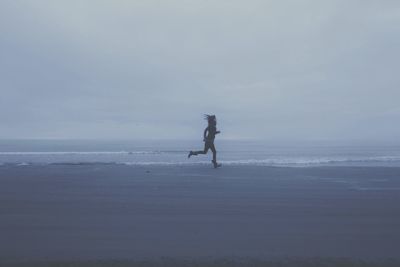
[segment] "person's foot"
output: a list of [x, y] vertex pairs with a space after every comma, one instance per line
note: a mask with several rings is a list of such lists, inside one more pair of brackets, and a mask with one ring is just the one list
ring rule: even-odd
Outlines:
[[222, 165], [216, 162], [216, 161], [212, 160], [212, 162], [214, 166], [214, 168], [222, 167], [220, 166]]
[[194, 155], [193, 151], [190, 151], [188, 155], [188, 159], [189, 158], [193, 155]]

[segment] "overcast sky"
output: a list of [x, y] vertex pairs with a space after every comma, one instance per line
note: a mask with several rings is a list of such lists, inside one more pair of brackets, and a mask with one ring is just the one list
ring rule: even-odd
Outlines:
[[252, 138], [274, 140], [332, 139], [347, 140], [400, 140], [400, 2], [396, 0], [353, 0], [217, 1], [188, 1], [59, 0], [1, 0], [0, 6], [0, 138], [125, 138], [200, 139], [206, 123], [202, 118], [203, 113], [216, 114], [222, 138]]

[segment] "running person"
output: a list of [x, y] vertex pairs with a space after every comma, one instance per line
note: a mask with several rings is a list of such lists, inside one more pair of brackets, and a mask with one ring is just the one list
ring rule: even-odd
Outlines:
[[204, 150], [196, 151], [190, 151], [188, 158], [189, 158], [193, 155], [203, 154], [207, 154], [207, 153], [210, 148], [213, 154], [213, 158], [212, 162], [214, 166], [214, 168], [220, 167], [221, 165], [217, 163], [216, 155], [217, 153], [214, 143], [215, 135], [220, 133], [220, 131], [217, 131], [216, 126], [217, 122], [216, 121], [216, 116], [214, 115], [205, 115], [205, 118], [208, 122], [208, 126], [204, 131], [204, 137], [203, 141], [205, 142]]

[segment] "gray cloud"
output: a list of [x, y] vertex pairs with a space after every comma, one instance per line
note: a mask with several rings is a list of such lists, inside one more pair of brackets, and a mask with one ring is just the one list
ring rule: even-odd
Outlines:
[[200, 118], [203, 113], [216, 113], [225, 138], [296, 139], [394, 139], [400, 134], [399, 117], [400, 79], [397, 73], [400, 63], [399, 43], [400, 5], [397, 1], [346, 1], [342, 0], [324, 1], [177, 1], [15, 1], [8, 0], [0, 2], [0, 108], [1, 138], [198, 138], [204, 125]]

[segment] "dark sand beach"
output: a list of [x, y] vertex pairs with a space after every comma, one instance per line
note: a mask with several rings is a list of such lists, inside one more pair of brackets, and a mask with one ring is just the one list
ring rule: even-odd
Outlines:
[[328, 167], [290, 168], [251, 166], [228, 166], [215, 170], [207, 166], [130, 166], [111, 164], [24, 166], [6, 165], [0, 166], [0, 266], [219, 266], [237, 266], [246, 265], [261, 266], [400, 266], [400, 168], [390, 167]]

